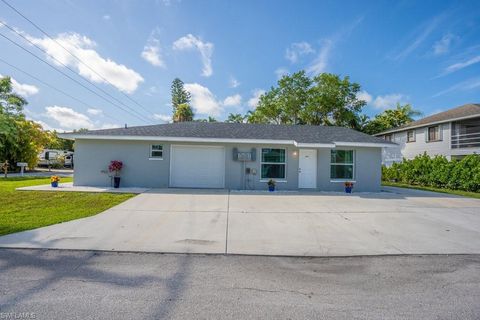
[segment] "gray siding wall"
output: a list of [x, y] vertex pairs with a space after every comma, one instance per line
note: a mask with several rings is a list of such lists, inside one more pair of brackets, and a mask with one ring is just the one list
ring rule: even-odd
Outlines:
[[[75, 144], [75, 171], [74, 184], [81, 186], [110, 186], [110, 179], [106, 173], [108, 165], [111, 160], [121, 160], [124, 164], [121, 185], [125, 187], [138, 186], [153, 188], [164, 188], [169, 186], [170, 150], [172, 143], [159, 141], [128, 141], [106, 140], [84, 140], [78, 139]], [[277, 181], [277, 190], [293, 190], [298, 189], [298, 155], [299, 149], [290, 145], [254, 145], [222, 144], [225, 148], [226, 159], [225, 168], [225, 187], [229, 189], [243, 189], [243, 162], [233, 161], [233, 148], [237, 147], [239, 151], [249, 151], [253, 148], [256, 148], [257, 161], [244, 163], [246, 168], [252, 168], [257, 171], [257, 175], [247, 175], [245, 184], [248, 189], [267, 190], [266, 182], [260, 178], [261, 160], [261, 148], [286, 148], [287, 161], [286, 166], [287, 177], [286, 181]], [[381, 148], [342, 148], [355, 150], [355, 191], [379, 191], [381, 176]], [[330, 149], [317, 149], [317, 189], [324, 191], [343, 191], [343, 182], [330, 182]], [[163, 160], [149, 160], [150, 144], [163, 144]], [[173, 143], [175, 145], [188, 145], [193, 143]], [[216, 145], [211, 142], [203, 145]]]
[[400, 145], [397, 147], [384, 148], [382, 155], [382, 164], [390, 165], [394, 162], [402, 161], [403, 158], [412, 159], [416, 156], [425, 152], [430, 156], [442, 155], [446, 157], [450, 160], [452, 156], [473, 154], [474, 153], [480, 153], [480, 148], [451, 149], [451, 123], [439, 124], [442, 140], [440, 141], [427, 142], [426, 140], [428, 127], [423, 127], [414, 129], [416, 138], [415, 142], [407, 142], [407, 130], [393, 133], [392, 141]]

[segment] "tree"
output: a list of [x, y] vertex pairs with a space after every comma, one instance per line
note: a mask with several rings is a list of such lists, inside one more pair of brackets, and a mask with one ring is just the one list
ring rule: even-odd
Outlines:
[[294, 124], [331, 125], [357, 128], [362, 121], [360, 113], [366, 102], [356, 97], [361, 88], [359, 84], [350, 82], [349, 76], [342, 78], [336, 74], [323, 73], [312, 78], [308, 77], [303, 70], [290, 75], [285, 75], [278, 81], [277, 85], [260, 97], [257, 108], [247, 116], [248, 122], [255, 123]]
[[242, 115], [237, 113], [237, 114], [230, 113], [228, 116], [227, 120], [224, 122], [231, 123], [243, 123], [247, 117]]
[[183, 103], [178, 105], [173, 116], [173, 122], [182, 122], [193, 121], [193, 118], [194, 114], [190, 106], [186, 103]]
[[7, 160], [9, 162], [11, 169], [15, 169], [17, 162], [27, 162], [29, 167], [33, 168], [36, 164], [38, 160], [38, 154], [49, 141], [49, 136], [38, 123], [25, 119], [23, 112], [23, 107], [28, 103], [25, 99], [16, 94], [12, 90], [11, 80], [8, 76], [0, 79], [0, 162]]
[[306, 107], [309, 90], [311, 84], [311, 80], [305, 73], [305, 71], [300, 71], [289, 75], [283, 76], [277, 83], [277, 87], [273, 87], [267, 92], [260, 97], [258, 105], [254, 112], [248, 117], [249, 121], [259, 123], [292, 124], [301, 124], [302, 120], [300, 117], [302, 110]]
[[[74, 141], [72, 140], [65, 139], [58, 137], [58, 133], [54, 130], [55, 131], [47, 131], [46, 133], [48, 138], [48, 142], [45, 146], [46, 149], [52, 149], [63, 150], [74, 151]], [[79, 132], [75, 130], [74, 130], [74, 132]]]
[[171, 88], [171, 100], [173, 111], [172, 113], [175, 114], [177, 109], [179, 105], [183, 104], [187, 104], [189, 105], [191, 101], [191, 97], [190, 93], [186, 90], [185, 90], [183, 81], [178, 78], [175, 78], [172, 83]]
[[386, 110], [381, 113], [376, 115], [372, 120], [368, 121], [362, 129], [362, 131], [368, 134], [374, 134], [388, 130], [397, 127], [405, 125], [413, 121], [415, 116], [420, 116], [421, 112], [414, 110], [410, 104], [400, 105], [402, 104], [398, 103], [395, 109], [390, 109]]
[[313, 84], [308, 95], [308, 102], [306, 107], [302, 111], [302, 118], [305, 123], [315, 125], [331, 125], [354, 128], [358, 122], [362, 109], [366, 104], [366, 102], [357, 98], [360, 88], [359, 84], [350, 82], [349, 76], [342, 78], [338, 75], [327, 73], [323, 73], [313, 78]]
[[0, 79], [0, 113], [8, 116], [17, 117], [24, 117], [23, 112], [22, 114], [23, 108], [27, 103], [26, 100], [12, 91], [12, 85], [10, 77], [4, 77]]

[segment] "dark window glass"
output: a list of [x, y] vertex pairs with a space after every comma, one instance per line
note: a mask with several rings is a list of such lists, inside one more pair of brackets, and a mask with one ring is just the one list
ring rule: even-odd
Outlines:
[[352, 180], [353, 178], [353, 165], [331, 165], [331, 179], [343, 179]]
[[285, 149], [262, 149], [262, 162], [273, 163], [285, 163]]
[[285, 164], [262, 164], [261, 167], [261, 178], [264, 179], [285, 179]]

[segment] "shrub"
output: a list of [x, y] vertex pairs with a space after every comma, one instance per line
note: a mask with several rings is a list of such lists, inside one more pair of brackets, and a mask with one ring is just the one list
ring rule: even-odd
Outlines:
[[460, 161], [455, 160], [449, 161], [443, 156], [436, 156], [432, 158], [424, 153], [423, 155], [419, 155], [410, 160], [405, 159], [400, 163], [395, 163], [389, 167], [382, 167], [382, 179], [385, 181], [393, 181], [415, 185], [430, 186], [440, 188], [448, 188], [456, 190], [463, 190], [467, 191], [480, 192], [480, 155], [475, 154], [466, 156]]

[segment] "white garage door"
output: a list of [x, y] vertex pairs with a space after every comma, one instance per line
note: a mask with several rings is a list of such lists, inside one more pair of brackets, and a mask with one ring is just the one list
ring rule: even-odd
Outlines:
[[223, 147], [209, 146], [178, 146], [172, 146], [171, 152], [170, 181], [170, 187], [205, 188], [224, 188], [225, 160], [225, 151]]

